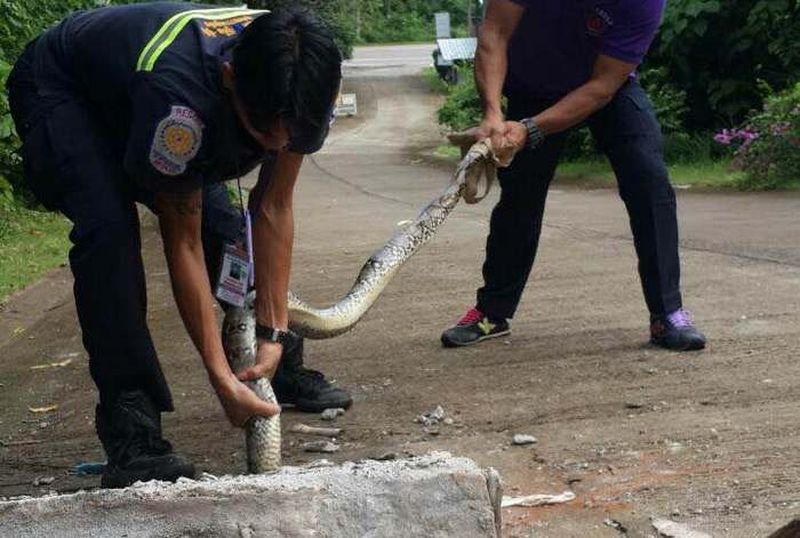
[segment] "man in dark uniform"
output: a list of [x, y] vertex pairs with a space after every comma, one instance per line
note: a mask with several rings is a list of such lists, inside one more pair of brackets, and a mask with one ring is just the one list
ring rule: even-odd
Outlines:
[[[169, 480], [195, 474], [193, 465], [162, 438], [160, 412], [173, 410], [172, 398], [158, 361], [146, 322], [146, 294], [136, 202], [146, 203], [158, 216], [175, 299], [185, 325], [202, 358], [212, 384], [231, 423], [241, 427], [250, 417], [275, 415], [280, 409], [260, 400], [242, 381], [271, 375], [279, 400], [310, 410], [350, 406], [350, 396], [302, 365], [302, 340], [288, 332], [287, 295], [293, 237], [292, 192], [304, 155], [317, 151], [325, 140], [341, 78], [341, 56], [328, 29], [310, 12], [292, 9], [269, 13], [238, 8], [199, 8], [192, 4], [156, 3], [103, 8], [73, 15], [29, 45], [12, 72], [8, 83], [12, 113], [24, 145], [22, 150], [27, 183], [42, 204], [67, 216], [72, 222], [70, 264], [75, 278], [74, 293], [91, 373], [101, 396], [96, 412], [96, 429], [109, 459], [101, 483], [109, 488], [155, 478]], [[234, 210], [220, 182], [241, 176], [261, 164], [258, 183], [250, 200], [258, 330], [257, 365], [236, 377], [229, 368], [222, 347], [212, 293], [225, 241], [240, 240], [245, 211]]]
[[[682, 306], [675, 197], [664, 162], [662, 133], [649, 100], [634, 73], [646, 54], [661, 21], [666, 0], [491, 0], [480, 32], [475, 73], [485, 114], [477, 135], [519, 153], [510, 168], [500, 172], [501, 199], [493, 210], [483, 269], [484, 286], [477, 291], [477, 305], [441, 336], [444, 346], [464, 346], [510, 333], [509, 319], [513, 318], [533, 264], [540, 234], [547, 192], [569, 129], [586, 121], [599, 145], [609, 159], [617, 177], [620, 194], [628, 210], [646, 303], [650, 313], [651, 343], [677, 351], [702, 349], [706, 341]], [[507, 122], [501, 109], [501, 92], [508, 97]]]

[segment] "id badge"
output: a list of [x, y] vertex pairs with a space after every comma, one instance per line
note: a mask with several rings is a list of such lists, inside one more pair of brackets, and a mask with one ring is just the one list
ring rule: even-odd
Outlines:
[[216, 292], [216, 297], [220, 300], [238, 307], [244, 306], [245, 300], [250, 282], [250, 270], [251, 266], [249, 253], [245, 246], [240, 243], [226, 243], [224, 245], [222, 265]]

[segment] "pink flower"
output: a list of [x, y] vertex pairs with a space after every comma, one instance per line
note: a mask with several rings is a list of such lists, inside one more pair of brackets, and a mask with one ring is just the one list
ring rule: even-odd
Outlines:
[[726, 146], [731, 144], [735, 137], [733, 135], [727, 128], [722, 131], [714, 136], [714, 140], [718, 143]]

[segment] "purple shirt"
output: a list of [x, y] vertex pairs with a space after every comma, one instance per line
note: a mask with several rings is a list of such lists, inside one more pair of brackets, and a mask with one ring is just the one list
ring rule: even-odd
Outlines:
[[559, 98], [587, 82], [590, 78], [598, 53], [632, 64], [640, 64], [651, 44], [662, 18], [667, 0], [511, 0], [515, 3], [526, 8], [510, 45], [508, 75], [506, 81], [506, 93], [523, 93], [536, 97]]

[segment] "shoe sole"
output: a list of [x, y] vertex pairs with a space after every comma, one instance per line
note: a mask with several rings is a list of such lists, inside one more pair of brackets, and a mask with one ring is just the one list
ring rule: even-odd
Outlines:
[[468, 346], [477, 344], [486, 340], [497, 338], [511, 334], [511, 329], [504, 331], [484, 336], [481, 337], [473, 341], [462, 343], [452, 341], [443, 337], [442, 337], [441, 341], [443, 346], [447, 348], [467, 347]]
[[196, 475], [196, 469], [193, 464], [176, 467], [170, 466], [161, 467], [148, 471], [147, 473], [118, 471], [115, 477], [111, 477], [104, 471], [101, 480], [101, 487], [111, 489], [125, 488], [139, 481], [144, 482], [155, 480], [170, 482], [176, 482], [180, 477], [194, 478]]
[[[293, 408], [299, 411], [309, 413], [321, 413], [327, 409], [334, 409], [338, 408], [345, 409], [349, 409], [352, 405], [352, 399], [350, 400], [339, 402], [326, 404], [322, 404], [318, 402], [300, 399], [290, 403]], [[281, 404], [282, 406], [287, 404]]]
[[699, 351], [705, 349], [706, 345], [706, 342], [698, 343], [690, 343], [682, 347], [670, 347], [663, 341], [655, 339], [650, 340], [651, 345], [664, 349], [671, 351], [679, 352], [694, 351]]

